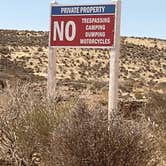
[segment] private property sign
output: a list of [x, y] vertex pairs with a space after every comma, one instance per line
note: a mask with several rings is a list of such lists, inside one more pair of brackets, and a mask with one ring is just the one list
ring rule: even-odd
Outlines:
[[56, 5], [51, 7], [51, 20], [50, 43], [50, 47], [68, 47], [73, 48], [71, 47], [77, 48], [75, 47], [88, 48], [86, 47], [93, 48], [112, 48], [114, 47], [115, 39], [115, 22], [116, 4], [109, 4], [105, 5], [92, 5], [70, 6], [60, 6]]
[[110, 76], [109, 83], [109, 90], [108, 113], [108, 119], [111, 120], [111, 111], [117, 110], [118, 94], [118, 80], [119, 64], [118, 64], [120, 52], [120, 29], [121, 7], [121, 0], [113, 0], [111, 4], [81, 5], [75, 5], [71, 6], [65, 5], [66, 6], [58, 5], [54, 2], [51, 5], [51, 14], [50, 29], [49, 42], [48, 75], [47, 88], [48, 88], [47, 92], [49, 97], [55, 97], [56, 91], [56, 61], [57, 61], [56, 57], [58, 53], [57, 48], [109, 48], [110, 67], [109, 78]]

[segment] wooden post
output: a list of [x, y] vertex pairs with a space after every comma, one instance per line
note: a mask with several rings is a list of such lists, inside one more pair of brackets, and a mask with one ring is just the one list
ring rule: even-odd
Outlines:
[[[48, 71], [47, 86], [47, 96], [53, 98], [55, 96], [56, 90], [56, 48], [51, 48], [50, 45], [50, 32], [49, 35], [49, 46], [48, 61]], [[56, 1], [52, 1], [51, 6], [57, 4], [57, 2]], [[50, 13], [50, 18], [51, 16], [51, 11]], [[50, 28], [51, 31], [51, 26]], [[51, 23], [49, 24], [51, 25]]]
[[117, 103], [118, 97], [118, 82], [119, 64], [120, 46], [120, 24], [121, 6], [121, 0], [116, 0], [112, 1], [116, 4], [115, 23], [115, 47], [112, 49], [110, 49], [110, 71], [109, 88], [109, 93], [108, 110], [108, 121], [110, 121], [112, 112], [117, 110], [117, 106], [118, 102]]

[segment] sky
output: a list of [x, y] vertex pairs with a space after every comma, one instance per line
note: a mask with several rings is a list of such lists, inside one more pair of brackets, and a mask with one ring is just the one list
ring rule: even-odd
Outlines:
[[[148, 37], [166, 39], [166, 0], [122, 0], [121, 27], [121, 35], [125, 36], [129, 36]], [[50, 6], [51, 0], [26, 0], [28, 1], [20, 0], [0, 0], [0, 29], [7, 29], [30, 30], [38, 30], [49, 31], [50, 10]], [[110, 0], [70, 0], [57, 0], [58, 3], [64, 5], [73, 4], [77, 5], [82, 4], [100, 4], [109, 3], [112, 1]]]

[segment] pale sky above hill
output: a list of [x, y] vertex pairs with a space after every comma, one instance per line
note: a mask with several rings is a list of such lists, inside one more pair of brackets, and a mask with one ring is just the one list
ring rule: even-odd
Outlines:
[[[126, 36], [154, 37], [159, 38], [166, 39], [166, 0], [122, 0], [122, 8], [121, 31], [121, 35]], [[20, 0], [0, 0], [0, 29], [17, 29], [26, 30], [24, 29], [33, 30], [44, 30], [49, 31], [49, 16], [50, 4], [51, 0], [26, 0], [28, 1]], [[94, 1], [86, 0], [56, 0], [60, 4], [76, 4], [74, 5], [83, 4], [97, 4], [108, 3], [112, 0], [92, 0]]]

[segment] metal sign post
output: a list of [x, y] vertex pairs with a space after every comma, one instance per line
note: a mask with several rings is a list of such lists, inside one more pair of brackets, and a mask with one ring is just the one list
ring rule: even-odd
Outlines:
[[119, 69], [119, 65], [120, 47], [120, 27], [121, 9], [121, 0], [114, 0], [113, 2], [115, 3], [117, 7], [116, 6], [115, 23], [115, 47], [111, 49], [110, 50], [110, 73], [109, 86], [109, 90], [108, 111], [108, 120], [110, 121], [112, 112], [117, 110], [118, 98], [118, 81]]

